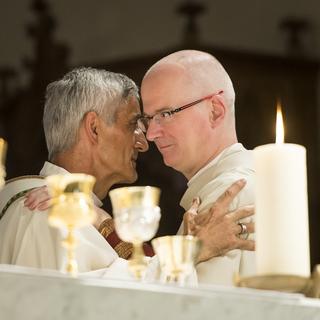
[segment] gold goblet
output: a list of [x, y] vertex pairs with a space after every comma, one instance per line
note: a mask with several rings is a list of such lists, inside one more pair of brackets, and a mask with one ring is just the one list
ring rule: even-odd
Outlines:
[[200, 252], [201, 242], [197, 237], [177, 235], [175, 236], [166, 236], [157, 238], [152, 241], [152, 245], [159, 259], [161, 271], [160, 281], [166, 283], [176, 283], [180, 285], [184, 285], [188, 276], [190, 276], [194, 270], [194, 265]]
[[109, 192], [113, 209], [116, 232], [123, 241], [133, 243], [133, 251], [131, 259], [129, 261], [129, 269], [137, 279], [141, 279], [144, 275], [147, 265], [147, 260], [143, 251], [143, 242], [151, 239], [155, 234], [158, 228], [160, 217], [160, 209], [158, 206], [160, 194], [160, 189], [153, 187], [147, 186], [143, 187], [127, 187], [115, 189]]
[[46, 180], [48, 184], [49, 191], [52, 197], [51, 201], [52, 205], [49, 211], [48, 221], [50, 225], [60, 228], [67, 229], [67, 236], [62, 243], [67, 250], [67, 255], [66, 272], [73, 276], [76, 276], [78, 269], [77, 263], [75, 257], [75, 249], [77, 242], [74, 232], [76, 228], [79, 228], [91, 224], [95, 216], [94, 206], [92, 198], [92, 190], [96, 179], [92, 176], [83, 174], [69, 174], [67, 175], [55, 175], [47, 177]]
[[0, 139], [0, 189], [2, 188], [5, 182], [6, 171], [5, 170], [5, 161], [7, 148], [7, 144], [5, 140], [1, 138]]

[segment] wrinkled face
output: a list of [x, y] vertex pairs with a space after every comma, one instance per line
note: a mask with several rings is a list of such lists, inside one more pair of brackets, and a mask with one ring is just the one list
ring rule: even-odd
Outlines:
[[[162, 123], [158, 123], [154, 119], [150, 121], [146, 136], [149, 141], [154, 141], [163, 158], [165, 164], [183, 173], [187, 178], [195, 173], [199, 169], [201, 156], [201, 145], [206, 137], [207, 131], [209, 127], [208, 108], [211, 101], [204, 101], [196, 105], [174, 114], [170, 122]], [[141, 92], [144, 110], [145, 115], [152, 116], [159, 112], [177, 108], [181, 106], [202, 98], [203, 92], [195, 87], [190, 80], [185, 70], [178, 66], [163, 67], [156, 71], [151, 71], [144, 79], [141, 86]]]
[[144, 152], [148, 150], [148, 144], [144, 134], [141, 130], [137, 128], [137, 119], [141, 114], [139, 104], [136, 98], [132, 97], [128, 103], [120, 106], [115, 123], [112, 125], [103, 124], [102, 129], [102, 142], [100, 145], [100, 152], [104, 168], [108, 169], [107, 171], [112, 172], [112, 176], [116, 181], [116, 183], [133, 183], [137, 178], [136, 163], [139, 152]]

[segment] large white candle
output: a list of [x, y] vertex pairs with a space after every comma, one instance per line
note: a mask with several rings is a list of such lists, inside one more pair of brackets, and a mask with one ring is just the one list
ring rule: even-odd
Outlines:
[[306, 167], [306, 149], [300, 145], [283, 143], [284, 134], [281, 111], [277, 110], [277, 137], [276, 144], [270, 144], [257, 147], [254, 151], [254, 158], [256, 174], [256, 242], [257, 274], [263, 275], [270, 274], [288, 274], [304, 276], [310, 276], [310, 264], [308, 218], [307, 188]]

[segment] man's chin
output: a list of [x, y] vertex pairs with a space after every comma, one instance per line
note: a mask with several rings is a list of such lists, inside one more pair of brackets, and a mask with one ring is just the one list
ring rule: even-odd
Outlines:
[[132, 184], [133, 183], [137, 180], [138, 176], [136, 171], [130, 175], [127, 175], [129, 176], [123, 178], [123, 179], [120, 183], [128, 184]]
[[173, 161], [172, 160], [173, 159], [169, 159], [171, 160], [170, 162], [168, 159], [163, 159], [164, 163], [166, 166], [171, 168], [183, 174], [184, 174], [184, 173], [181, 167], [181, 163], [177, 161]]
[[173, 159], [171, 159], [168, 157], [163, 157], [163, 161], [166, 166], [170, 167], [175, 169], [175, 161], [174, 163]]

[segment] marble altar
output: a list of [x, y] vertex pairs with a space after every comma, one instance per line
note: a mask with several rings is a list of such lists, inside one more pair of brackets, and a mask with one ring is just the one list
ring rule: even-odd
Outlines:
[[0, 265], [0, 320], [39, 320], [74, 319], [78, 320], [113, 319], [167, 320], [169, 319], [182, 320], [194, 319], [255, 320], [274, 319], [306, 320], [320, 319], [320, 299], [306, 298], [302, 295], [250, 289], [215, 286], [182, 287], [161, 285], [154, 283], [141, 283], [131, 280], [97, 278], [88, 275], [77, 278], [72, 278], [54, 271], [38, 270], [16, 266]]

